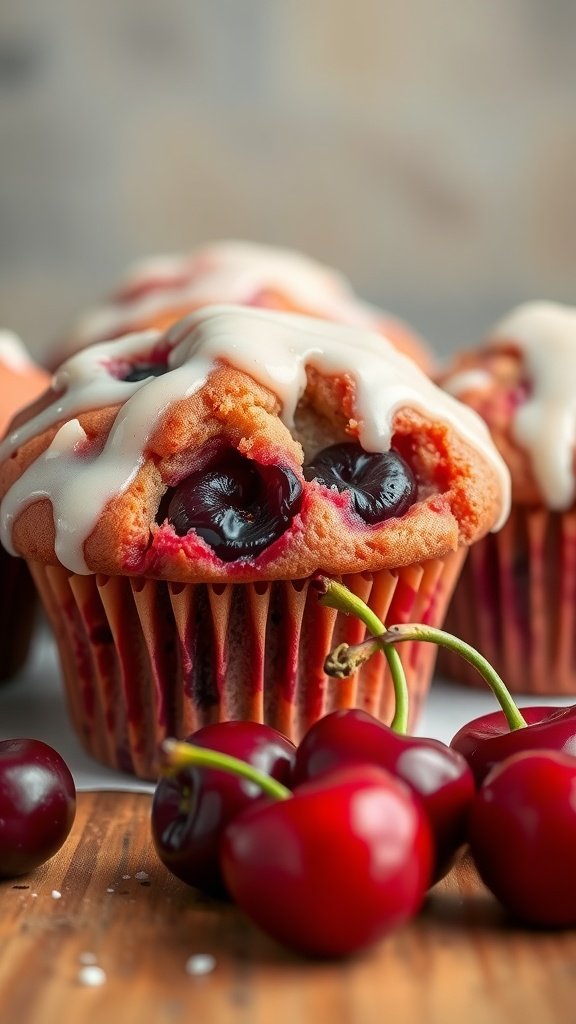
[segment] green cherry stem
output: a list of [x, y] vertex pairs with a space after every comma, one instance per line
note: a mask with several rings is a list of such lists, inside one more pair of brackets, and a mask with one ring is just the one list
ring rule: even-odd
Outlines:
[[[387, 645], [405, 641], [418, 641], [431, 642], [457, 653], [471, 664], [481, 675], [493, 692], [501, 707], [511, 731], [525, 727], [527, 723], [514, 702], [504, 682], [489, 662], [475, 648], [449, 633], [424, 624], [407, 623], [390, 626], [387, 631], [379, 636], [377, 641], [379, 645]], [[340, 655], [341, 662], [346, 658], [351, 666], [359, 659], [366, 660], [374, 652], [370, 649], [371, 641], [351, 647]]]
[[502, 679], [485, 657], [474, 648], [456, 636], [437, 628], [426, 625], [408, 623], [390, 627], [381, 639], [386, 643], [393, 643], [410, 640], [431, 642], [459, 654], [473, 666], [482, 676], [492, 690], [500, 705], [508, 723], [510, 730], [526, 727], [527, 723], [514, 702]]
[[[354, 672], [378, 650], [382, 650], [388, 662], [393, 684], [395, 699], [395, 712], [390, 726], [393, 731], [403, 735], [407, 734], [409, 704], [408, 691], [404, 669], [399, 655], [393, 646], [383, 644], [380, 638], [386, 633], [386, 627], [371, 609], [344, 585], [327, 577], [318, 576], [314, 582], [320, 593], [320, 603], [348, 615], [354, 615], [362, 621], [374, 638], [353, 648], [343, 643], [327, 657], [324, 669], [328, 675], [340, 678], [345, 678]], [[361, 647], [363, 651], [355, 657], [347, 658], [348, 652], [359, 651]]]
[[219, 770], [236, 775], [259, 786], [264, 794], [276, 800], [284, 800], [292, 797], [292, 793], [286, 786], [249, 764], [235, 757], [207, 748], [203, 748], [187, 742], [169, 738], [163, 741], [161, 748], [163, 774], [171, 774], [195, 766]]

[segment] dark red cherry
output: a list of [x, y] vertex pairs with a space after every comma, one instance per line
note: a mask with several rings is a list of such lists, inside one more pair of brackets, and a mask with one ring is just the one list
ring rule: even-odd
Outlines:
[[[172, 873], [187, 883], [213, 895], [222, 895], [225, 891], [219, 867], [218, 850], [223, 829], [238, 812], [263, 796], [259, 785], [221, 770], [192, 766], [160, 779], [153, 798], [151, 823], [154, 845], [161, 860]], [[197, 731], [191, 738], [195, 745], [236, 757], [286, 785], [292, 769], [295, 753], [295, 746], [280, 733], [264, 724], [247, 721], [228, 721], [207, 726]]]
[[358, 443], [346, 442], [328, 447], [317, 454], [311, 463], [305, 467], [304, 474], [307, 480], [318, 480], [327, 487], [335, 486], [341, 492], [346, 491], [350, 493], [353, 510], [368, 524], [375, 524], [390, 518], [403, 515], [416, 500], [417, 485], [411, 469], [402, 457], [395, 451], [371, 453], [364, 451]]
[[283, 534], [300, 507], [302, 499], [302, 485], [293, 472], [285, 467], [257, 463], [231, 450], [203, 470], [188, 477], [177, 486], [168, 503], [167, 516], [176, 533], [181, 537], [193, 530], [213, 549], [221, 560], [230, 561], [257, 555]]
[[447, 873], [459, 849], [465, 841], [468, 811], [475, 792], [473, 776], [465, 758], [438, 740], [399, 734], [362, 709], [340, 709], [325, 716], [312, 725], [301, 741], [297, 751], [292, 777], [292, 787], [349, 764], [367, 763], [386, 769], [407, 784], [420, 800], [431, 824], [435, 842], [433, 881], [437, 881]]
[[157, 377], [164, 374], [168, 368], [165, 363], [155, 363], [153, 364], [146, 364], [136, 365], [121, 379], [125, 382], [138, 382], [153, 377]]
[[76, 805], [76, 792], [72, 775], [60, 754], [44, 742], [32, 739], [14, 739], [0, 741], [0, 877], [15, 877], [25, 874], [44, 863], [58, 851], [67, 837], [74, 821]]
[[379, 767], [367, 764], [342, 767], [298, 787], [291, 799], [261, 800], [235, 817], [223, 832], [220, 854], [224, 878], [235, 903], [269, 934], [292, 949], [318, 957], [342, 957], [358, 951], [406, 921], [419, 910], [430, 882], [433, 843], [428, 822], [420, 804], [404, 783]]
[[469, 826], [470, 848], [482, 880], [507, 910], [522, 921], [541, 927], [576, 927], [576, 887], [574, 883], [574, 865], [576, 861], [576, 758], [554, 750], [540, 749], [517, 753], [497, 764], [487, 776], [472, 805]]

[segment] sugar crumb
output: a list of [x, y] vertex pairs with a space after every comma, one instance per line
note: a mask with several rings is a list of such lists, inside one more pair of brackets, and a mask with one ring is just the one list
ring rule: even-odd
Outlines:
[[55, 889], [51, 891], [51, 896], [54, 900], [58, 900], [62, 898], [62, 893]]
[[135, 874], [135, 878], [140, 881], [149, 879], [149, 874], [145, 871], [139, 871]]
[[107, 977], [105, 971], [100, 967], [96, 965], [86, 965], [78, 972], [77, 979], [80, 984], [89, 987], [98, 987], [106, 983]]
[[211, 973], [216, 967], [216, 958], [210, 954], [195, 954], [188, 958], [185, 965], [186, 973], [192, 976], [202, 976]]

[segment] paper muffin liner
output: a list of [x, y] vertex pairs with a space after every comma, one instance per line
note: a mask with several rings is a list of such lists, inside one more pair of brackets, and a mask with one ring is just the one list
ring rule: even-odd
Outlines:
[[[365, 638], [365, 627], [355, 619], [322, 606], [309, 580], [246, 584], [175, 584], [139, 578], [74, 575], [63, 569], [34, 564], [30, 566], [56, 636], [70, 712], [75, 729], [89, 754], [108, 765], [152, 780], [157, 775], [159, 745], [166, 736], [184, 738], [202, 726], [223, 719], [245, 719], [266, 722], [297, 742], [316, 719], [335, 708], [359, 706], [389, 722], [394, 710], [392, 683], [384, 656], [379, 652], [348, 680], [329, 679], [322, 670], [327, 653], [339, 642], [357, 643]], [[464, 557], [460, 550], [446, 558], [395, 570], [349, 575], [341, 579], [388, 623], [418, 620], [440, 625]], [[436, 652], [434, 645], [405, 643], [398, 648], [405, 667], [410, 693], [411, 722], [415, 723], [432, 676]]]
[[0, 606], [2, 610], [2, 617], [0, 633], [0, 682], [11, 678], [22, 668], [28, 655], [37, 608], [37, 604], [35, 587], [26, 563], [19, 558], [13, 557], [0, 547]]
[[[445, 628], [473, 645], [490, 661], [513, 693], [576, 694], [576, 512], [555, 513], [545, 510], [516, 507], [502, 530], [485, 538], [471, 548], [447, 614]], [[445, 677], [473, 686], [486, 686], [480, 675], [460, 657], [442, 649], [438, 662], [438, 671]]]

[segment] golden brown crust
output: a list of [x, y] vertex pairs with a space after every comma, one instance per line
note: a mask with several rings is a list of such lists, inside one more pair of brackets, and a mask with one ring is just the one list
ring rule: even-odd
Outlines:
[[[126, 491], [108, 503], [83, 548], [89, 571], [115, 575], [127, 574], [185, 582], [304, 578], [318, 570], [334, 574], [392, 568], [437, 558], [477, 539], [493, 527], [502, 499], [495, 470], [448, 424], [428, 421], [421, 413], [405, 407], [395, 415], [393, 445], [410, 464], [419, 482], [418, 500], [405, 515], [368, 527], [349, 509], [347, 496], [303, 479], [304, 448], [279, 419], [279, 401], [275, 395], [238, 370], [222, 366], [210, 374], [205, 385], [189, 398], [173, 403], [150, 437], [142, 466]], [[303, 484], [303, 503], [287, 531], [255, 560], [224, 563], [194, 533], [178, 539], [170, 525], [157, 523], [159, 505], [167, 490], [195, 470], [216, 441], [257, 461], [291, 468]], [[301, 406], [302, 417], [308, 416], [309, 426], [306, 445], [312, 445], [317, 430], [317, 452], [325, 443], [325, 431], [332, 431], [332, 441], [359, 436], [354, 417], [354, 385], [350, 377], [325, 378], [311, 370]], [[29, 505], [16, 519], [12, 538], [15, 549], [29, 559], [57, 565], [51, 502], [42, 500]], [[32, 462], [49, 446], [61, 423], [26, 442], [0, 466], [0, 496], [4, 495]], [[103, 447], [120, 406], [81, 413], [77, 418], [87, 437], [87, 449]]]

